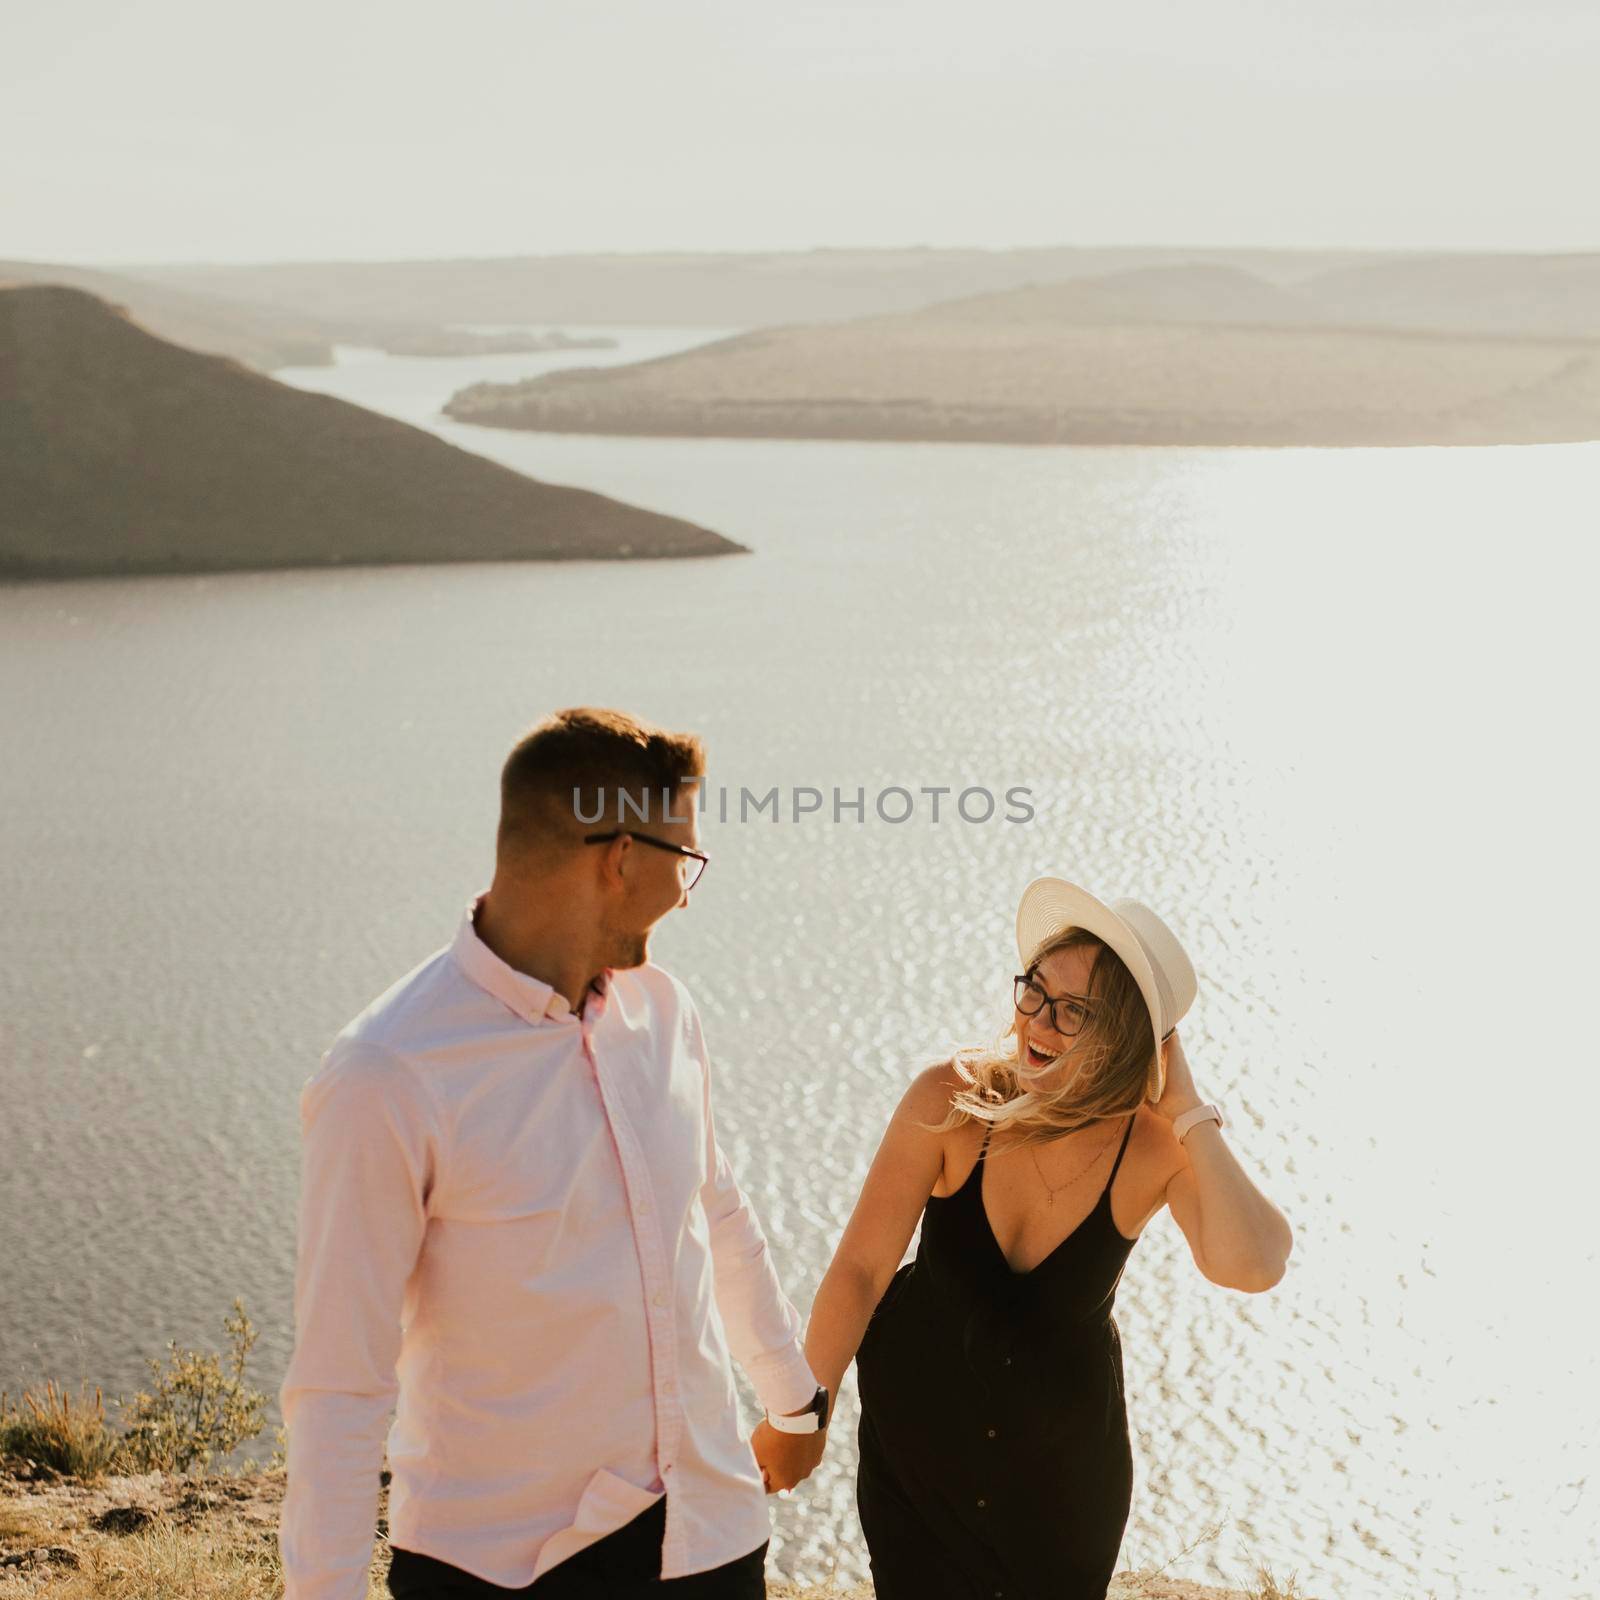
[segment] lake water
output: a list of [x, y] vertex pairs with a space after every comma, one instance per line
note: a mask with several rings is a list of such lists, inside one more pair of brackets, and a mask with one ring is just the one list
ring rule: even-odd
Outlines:
[[[275, 1387], [289, 1353], [299, 1085], [343, 1022], [447, 939], [490, 870], [498, 763], [519, 732], [553, 706], [610, 702], [707, 736], [714, 788], [866, 790], [867, 818], [704, 823], [714, 866], [655, 948], [697, 991], [715, 1058], [721, 1135], [768, 1228], [786, 1285], [805, 1309], [905, 1080], [930, 1055], [1004, 1024], [1015, 896], [1041, 870], [1152, 902], [1187, 940], [1202, 986], [1183, 1035], [1202, 1090], [1226, 1106], [1231, 1145], [1296, 1226], [1297, 1252], [1275, 1292], [1250, 1297], [1204, 1281], [1165, 1214], [1133, 1252], [1118, 1299], [1135, 1442], [1135, 1501], [1121, 1563], [1239, 1582], [1260, 1558], [1314, 1595], [1593, 1596], [1600, 1567], [1594, 1138], [1592, 755], [1597, 447], [1265, 452], [604, 439], [491, 432], [438, 423], [437, 407], [461, 383], [598, 359], [590, 353], [421, 362], [350, 353], [342, 366], [289, 378], [413, 420], [514, 467], [695, 519], [752, 547], [752, 556], [673, 563], [469, 566], [75, 582], [0, 588], [0, 905], [0, 1384], [83, 1376], [125, 1392], [168, 1337], [213, 1344], [235, 1293], [260, 1323], [259, 1382]], [[810, 1579], [865, 1572], [852, 1498], [853, 1379], [828, 1464], [775, 1518], [774, 1571]], [[1030, 788], [1033, 821], [880, 820], [870, 801], [884, 788]], [[706, 335], [629, 330], [617, 358], [663, 351]]]

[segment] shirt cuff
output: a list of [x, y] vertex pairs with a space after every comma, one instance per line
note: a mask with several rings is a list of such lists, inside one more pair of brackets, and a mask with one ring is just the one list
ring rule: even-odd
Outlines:
[[747, 1372], [765, 1409], [770, 1413], [782, 1415], [801, 1411], [812, 1401], [820, 1384], [806, 1358], [798, 1336], [788, 1350], [762, 1359]]

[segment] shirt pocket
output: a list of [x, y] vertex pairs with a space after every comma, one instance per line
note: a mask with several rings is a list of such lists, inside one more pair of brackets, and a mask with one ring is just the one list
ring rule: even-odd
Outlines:
[[581, 1495], [572, 1523], [550, 1535], [541, 1545], [534, 1573], [535, 1580], [555, 1566], [624, 1526], [652, 1506], [660, 1497], [660, 1493], [642, 1489], [608, 1469], [601, 1468], [590, 1477]]

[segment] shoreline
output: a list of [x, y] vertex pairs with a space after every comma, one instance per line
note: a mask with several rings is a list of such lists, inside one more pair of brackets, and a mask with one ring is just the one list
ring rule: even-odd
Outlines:
[[0, 588], [112, 580], [146, 579], [159, 580], [260, 576], [289, 572], [350, 574], [406, 568], [431, 569], [482, 565], [553, 566], [590, 562], [604, 565], [688, 562], [754, 554], [753, 548], [727, 539], [728, 548], [686, 553], [667, 551], [609, 551], [596, 553], [566, 552], [547, 555], [448, 555], [432, 558], [401, 557], [352, 561], [319, 561], [296, 559], [249, 565], [188, 565], [58, 569], [38, 564], [11, 563], [0, 557]]
[[1423, 428], [1404, 438], [1392, 431], [1381, 437], [1351, 427], [1299, 432], [1221, 425], [1213, 419], [1141, 419], [1130, 426], [1104, 414], [1085, 413], [1064, 418], [1041, 415], [1011, 419], [963, 416], [935, 417], [888, 411], [876, 418], [842, 410], [783, 408], [745, 404], [713, 418], [644, 410], [601, 418], [524, 406], [500, 415], [487, 408], [456, 407], [456, 395], [442, 409], [454, 422], [504, 431], [614, 438], [888, 444], [980, 445], [1037, 448], [1221, 449], [1226, 450], [1483, 448], [1600, 443], [1600, 423], [1565, 433], [1553, 430], [1516, 438], [1501, 430], [1485, 429], [1480, 436]]

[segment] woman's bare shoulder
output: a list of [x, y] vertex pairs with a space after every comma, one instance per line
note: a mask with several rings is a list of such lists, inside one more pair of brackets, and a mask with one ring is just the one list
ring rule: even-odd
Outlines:
[[1136, 1111], [1134, 1128], [1130, 1138], [1130, 1155], [1132, 1146], [1139, 1146], [1142, 1154], [1154, 1163], [1176, 1168], [1188, 1164], [1182, 1144], [1175, 1135], [1171, 1121], [1157, 1112], [1149, 1101], [1143, 1101]]
[[933, 1193], [938, 1196], [943, 1192], [947, 1173], [966, 1156], [966, 1146], [971, 1142], [976, 1152], [975, 1123], [969, 1118], [948, 1129], [940, 1129], [953, 1109], [955, 1095], [971, 1086], [956, 1068], [952, 1058], [921, 1067], [908, 1087], [897, 1115], [915, 1121], [940, 1148], [940, 1175], [935, 1183]]
[[956, 1070], [953, 1059], [947, 1059], [922, 1067], [915, 1075], [908, 1086], [902, 1101], [903, 1109], [923, 1121], [942, 1122], [951, 1108], [954, 1097], [967, 1083]]

